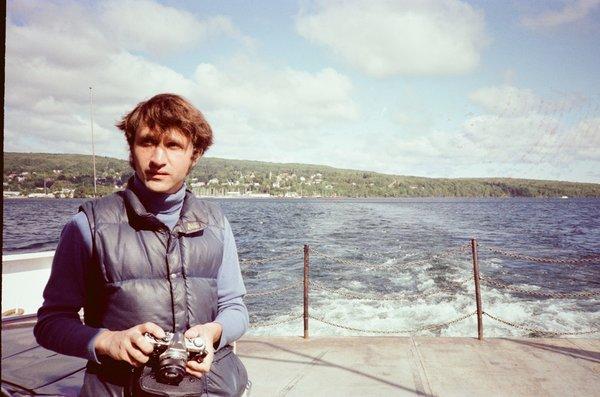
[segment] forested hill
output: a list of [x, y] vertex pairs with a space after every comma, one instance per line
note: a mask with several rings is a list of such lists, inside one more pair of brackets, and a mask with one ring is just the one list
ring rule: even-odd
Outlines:
[[[335, 168], [321, 165], [276, 163], [204, 157], [190, 175], [189, 185], [202, 190], [201, 194], [254, 193], [267, 193], [274, 196], [373, 197], [506, 197], [510, 196], [533, 197], [600, 197], [600, 184], [503, 178], [461, 178], [455, 179], [414, 177]], [[32, 153], [10, 153], [4, 153], [4, 191], [18, 191], [26, 194], [42, 190], [49, 193], [76, 188], [76, 195], [90, 195], [93, 191], [93, 176], [92, 159], [90, 155]], [[111, 192], [122, 185], [132, 173], [127, 161], [113, 158], [96, 156], [96, 163], [99, 192], [103, 194]]]

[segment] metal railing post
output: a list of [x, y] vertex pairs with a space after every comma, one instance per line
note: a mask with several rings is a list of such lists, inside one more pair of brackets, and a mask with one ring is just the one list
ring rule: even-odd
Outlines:
[[309, 245], [304, 244], [304, 264], [303, 287], [303, 307], [304, 339], [309, 339], [309, 271], [310, 267], [309, 256]]
[[478, 339], [483, 341], [483, 321], [482, 314], [483, 314], [481, 297], [480, 284], [480, 274], [478, 258], [477, 245], [477, 240], [473, 238], [471, 241], [472, 255], [473, 267], [473, 271], [475, 287], [475, 291], [477, 312], [477, 317]]

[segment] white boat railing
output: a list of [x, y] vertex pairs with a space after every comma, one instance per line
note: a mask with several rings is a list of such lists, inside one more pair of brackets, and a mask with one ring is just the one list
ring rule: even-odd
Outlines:
[[8, 312], [30, 314], [36, 313], [43, 301], [43, 291], [49, 277], [53, 258], [54, 256], [54, 251], [47, 251], [43, 252], [2, 255], [2, 313]]

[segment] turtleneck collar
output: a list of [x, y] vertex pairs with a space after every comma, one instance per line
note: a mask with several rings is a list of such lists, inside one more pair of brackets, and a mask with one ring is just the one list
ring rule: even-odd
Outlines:
[[138, 177], [137, 174], [134, 174], [133, 183], [133, 188], [136, 194], [147, 211], [157, 216], [161, 219], [164, 216], [176, 216], [178, 219], [183, 204], [186, 191], [186, 183], [184, 182], [181, 188], [176, 192], [171, 194], [154, 192], [148, 189]]

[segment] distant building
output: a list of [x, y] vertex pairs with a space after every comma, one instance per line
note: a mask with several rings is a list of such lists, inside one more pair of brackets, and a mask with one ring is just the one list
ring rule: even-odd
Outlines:
[[73, 198], [74, 196], [75, 189], [72, 189], [64, 188], [59, 191], [54, 192], [55, 197], [62, 198]]

